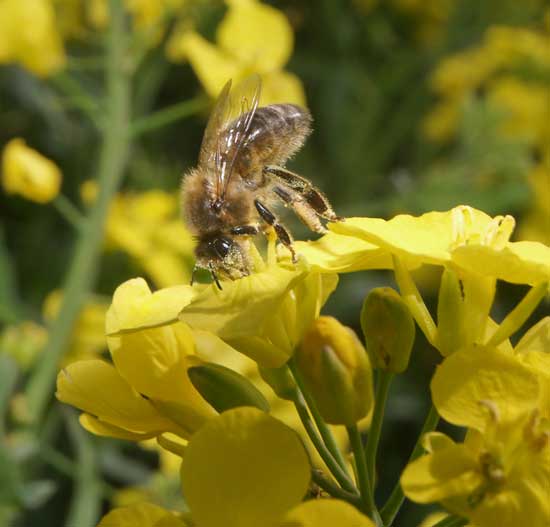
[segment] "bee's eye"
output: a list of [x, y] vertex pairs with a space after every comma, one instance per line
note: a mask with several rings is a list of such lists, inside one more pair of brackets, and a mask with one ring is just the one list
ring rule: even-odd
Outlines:
[[214, 249], [217, 254], [223, 259], [228, 253], [231, 247], [232, 243], [228, 238], [216, 238], [212, 243]]

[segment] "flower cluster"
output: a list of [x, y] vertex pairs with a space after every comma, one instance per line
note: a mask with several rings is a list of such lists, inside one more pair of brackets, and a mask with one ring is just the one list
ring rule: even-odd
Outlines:
[[[391, 219], [355, 218], [329, 225], [331, 231], [315, 242], [296, 242], [301, 259], [293, 265], [285, 250], [269, 244], [266, 262], [251, 248], [256, 272], [235, 282], [224, 282], [222, 291], [212, 284], [176, 285], [152, 292], [142, 278], [123, 283], [116, 291], [106, 317], [106, 332], [111, 360], [94, 359], [74, 362], [58, 373], [57, 398], [82, 410], [81, 423], [91, 433], [135, 441], [156, 438], [159, 446], [182, 458], [181, 486], [189, 510], [177, 512], [146, 502], [112, 510], [99, 525], [178, 526], [348, 526], [391, 525], [398, 508], [394, 499], [380, 509], [374, 501], [377, 444], [390, 378], [408, 369], [416, 325], [443, 357], [430, 384], [435, 414], [467, 431], [462, 444], [435, 430], [437, 419], [422, 438], [421, 447], [404, 471], [396, 491], [419, 503], [438, 502], [448, 511], [483, 527], [548, 524], [550, 511], [546, 495], [550, 476], [550, 332], [550, 317], [538, 322], [513, 348], [508, 338], [519, 330], [548, 291], [550, 280], [550, 248], [538, 242], [509, 242], [515, 223], [511, 216], [493, 218], [477, 210], [461, 206], [446, 212], [431, 212], [418, 217], [403, 215]], [[332, 318], [319, 315], [324, 304], [337, 285], [339, 273], [392, 268], [399, 290], [374, 289], [366, 299], [360, 316], [367, 349], [353, 331]], [[436, 320], [430, 314], [409, 271], [427, 264], [442, 267]], [[498, 324], [490, 315], [498, 280], [531, 287], [519, 304]], [[355, 471], [351, 471], [346, 445], [327, 424], [346, 426]], [[365, 450], [358, 428], [371, 422]], [[373, 394], [373, 368], [379, 380]], [[326, 499], [302, 499], [320, 495]]]
[[518, 232], [523, 239], [536, 239], [550, 244], [550, 149], [550, 128], [548, 116], [548, 76], [550, 72], [550, 39], [547, 28], [533, 29], [504, 26], [492, 26], [486, 32], [480, 45], [462, 51], [445, 59], [434, 72], [431, 79], [431, 87], [438, 97], [438, 102], [424, 122], [424, 131], [429, 138], [436, 141], [446, 141], [454, 137], [465, 110], [472, 99], [479, 98], [500, 115], [499, 132], [503, 138], [510, 139], [528, 146], [534, 153], [533, 157], [538, 160], [526, 177], [531, 190], [533, 203]]

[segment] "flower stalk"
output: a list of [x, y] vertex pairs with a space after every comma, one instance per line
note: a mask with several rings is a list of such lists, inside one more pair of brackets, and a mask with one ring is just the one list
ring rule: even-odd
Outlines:
[[121, 0], [111, 0], [111, 22], [106, 41], [106, 122], [109, 124], [102, 129], [103, 138], [98, 169], [99, 194], [95, 203], [89, 214], [82, 223], [81, 228], [69, 269], [65, 279], [63, 300], [58, 316], [51, 326], [49, 339], [42, 355], [42, 359], [28, 383], [26, 393], [31, 422], [35, 427], [39, 425], [52, 393], [59, 362], [66, 348], [75, 321], [95, 281], [103, 236], [103, 228], [110, 203], [121, 183], [129, 151], [130, 87], [131, 73], [126, 66], [127, 39], [124, 12]]

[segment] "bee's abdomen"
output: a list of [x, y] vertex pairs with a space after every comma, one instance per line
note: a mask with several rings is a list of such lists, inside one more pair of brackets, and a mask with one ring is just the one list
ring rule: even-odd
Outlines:
[[[248, 139], [239, 155], [242, 161], [242, 165], [248, 165], [252, 168], [270, 164], [282, 165], [301, 148], [305, 140], [310, 133], [312, 119], [310, 113], [305, 109], [292, 104], [276, 104], [259, 108], [255, 114], [248, 132]], [[246, 166], [242, 166], [245, 170], [246, 173]]]

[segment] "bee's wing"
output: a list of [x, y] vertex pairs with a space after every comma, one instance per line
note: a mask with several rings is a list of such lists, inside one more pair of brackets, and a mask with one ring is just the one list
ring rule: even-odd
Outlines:
[[217, 100], [206, 128], [199, 158], [200, 164], [214, 170], [216, 177], [216, 197], [222, 200], [232, 175], [233, 167], [242, 147], [246, 142], [251, 123], [259, 103], [261, 91], [261, 79], [257, 74], [247, 78], [231, 91], [231, 80], [225, 85]]

